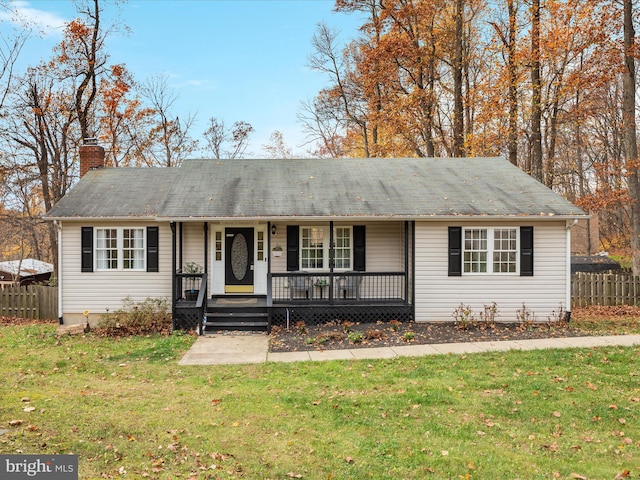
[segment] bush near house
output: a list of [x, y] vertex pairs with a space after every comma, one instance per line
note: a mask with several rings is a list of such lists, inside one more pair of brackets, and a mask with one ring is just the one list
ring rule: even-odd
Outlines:
[[163, 298], [148, 298], [144, 301], [140, 302], [135, 302], [128, 298], [123, 299], [123, 307], [113, 312], [108, 312], [102, 315], [96, 330], [96, 334], [112, 337], [139, 335], [160, 334], [165, 336], [171, 334], [172, 329], [171, 314], [171, 308], [167, 299]]

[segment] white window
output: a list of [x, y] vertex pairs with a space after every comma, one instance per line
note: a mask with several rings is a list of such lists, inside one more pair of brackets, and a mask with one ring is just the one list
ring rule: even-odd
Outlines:
[[[321, 227], [300, 227], [300, 264], [302, 270], [329, 270], [329, 228]], [[334, 268], [338, 270], [348, 270], [352, 269], [353, 261], [353, 238], [352, 227], [348, 226], [342, 227], [343, 226], [334, 228], [334, 247], [335, 261]]]
[[518, 228], [465, 228], [463, 235], [463, 270], [464, 274], [485, 273], [508, 273], [515, 274], [518, 270]]
[[127, 269], [140, 270], [144, 269], [145, 250], [144, 239], [144, 229], [137, 228], [135, 229], [128, 228], [123, 230], [123, 263], [122, 268]]
[[324, 248], [325, 244], [324, 239], [324, 229], [321, 227], [301, 227], [301, 246], [300, 250], [301, 260], [301, 267], [303, 270], [310, 269], [324, 269], [326, 264]]
[[335, 263], [334, 268], [341, 269], [350, 270], [352, 265], [352, 231], [351, 227], [337, 227], [335, 230]]
[[96, 269], [100, 270], [115, 269], [119, 268], [118, 267], [117, 229], [96, 229]]
[[145, 263], [146, 241], [144, 228], [96, 228], [96, 247], [95, 251], [96, 259], [96, 270], [145, 270]]

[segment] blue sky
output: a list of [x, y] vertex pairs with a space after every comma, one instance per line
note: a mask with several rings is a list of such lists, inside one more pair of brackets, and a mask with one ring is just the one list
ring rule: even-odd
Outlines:
[[[301, 102], [312, 98], [329, 80], [306, 66], [308, 55], [312, 52], [311, 39], [318, 22], [322, 21], [341, 32], [339, 39], [346, 42], [356, 35], [359, 22], [358, 16], [333, 13], [334, 0], [131, 0], [119, 6], [121, 23], [130, 28], [130, 33], [111, 37], [107, 44], [111, 63], [124, 63], [139, 82], [156, 75], [168, 75], [169, 85], [178, 97], [174, 107], [178, 115], [197, 114], [197, 121], [192, 133], [196, 138], [205, 130], [210, 117], [222, 118], [228, 126], [239, 119], [251, 123], [255, 130], [249, 150], [256, 156], [262, 156], [261, 146], [266, 143], [274, 130], [281, 131], [288, 146], [301, 153], [304, 135], [296, 117]], [[34, 0], [11, 2], [23, 15], [42, 26], [45, 35], [30, 40], [21, 57], [20, 66], [33, 65], [50, 56], [51, 48], [60, 41], [61, 24], [77, 16], [72, 0]], [[108, 21], [117, 12], [114, 6], [105, 4], [104, 18]], [[0, 35], [9, 28], [9, 20], [0, 16]]]

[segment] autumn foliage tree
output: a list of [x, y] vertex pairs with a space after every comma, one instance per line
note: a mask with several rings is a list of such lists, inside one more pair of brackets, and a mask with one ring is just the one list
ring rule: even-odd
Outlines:
[[318, 138], [333, 155], [392, 157], [411, 156], [504, 156], [543, 183], [600, 217], [602, 245], [593, 245], [593, 249], [629, 247], [632, 212], [629, 207], [635, 177], [627, 175], [633, 155], [624, 151], [623, 92], [623, 53], [627, 51], [626, 70], [636, 63], [637, 48], [623, 48], [623, 3], [606, 0], [498, 0], [491, 2], [468, 0], [443, 1], [397, 0], [337, 0], [335, 8], [340, 12], [359, 15], [363, 19], [357, 36], [340, 50], [328, 26], [320, 26], [312, 42], [314, 52], [310, 66], [326, 73], [328, 85], [301, 109], [310, 138]]

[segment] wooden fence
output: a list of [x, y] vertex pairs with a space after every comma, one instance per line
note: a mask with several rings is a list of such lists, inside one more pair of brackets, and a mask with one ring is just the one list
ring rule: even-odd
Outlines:
[[30, 286], [12, 287], [7, 287], [0, 289], [0, 316], [27, 318], [30, 319], [52, 319], [54, 320], [58, 318], [58, 288], [38, 285], [28, 285]]
[[630, 274], [584, 273], [572, 274], [571, 287], [572, 305], [581, 307], [595, 305], [613, 306], [618, 305], [636, 305], [640, 304], [640, 277], [635, 277]]

